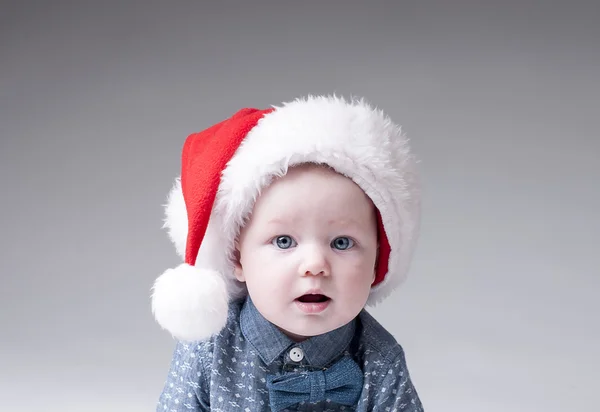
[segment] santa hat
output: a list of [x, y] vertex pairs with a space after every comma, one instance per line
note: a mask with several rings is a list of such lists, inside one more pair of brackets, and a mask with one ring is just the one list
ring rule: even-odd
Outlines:
[[184, 258], [184, 263], [158, 277], [153, 287], [152, 309], [157, 322], [179, 340], [200, 340], [219, 332], [226, 325], [229, 300], [244, 296], [247, 292], [244, 284], [237, 281], [234, 275], [234, 261], [235, 241], [259, 194], [275, 177], [284, 175], [289, 167], [306, 163], [326, 164], [337, 172], [350, 178], [369, 196], [378, 211], [379, 247], [378, 267], [367, 304], [373, 305], [389, 295], [406, 277], [418, 233], [420, 200], [415, 162], [401, 129], [382, 112], [372, 107], [363, 100], [348, 101], [332, 96], [309, 97], [266, 110], [242, 109], [231, 117], [201, 132], [190, 135], [183, 146], [181, 177], [177, 179], [168, 197], [165, 225], [178, 253]]

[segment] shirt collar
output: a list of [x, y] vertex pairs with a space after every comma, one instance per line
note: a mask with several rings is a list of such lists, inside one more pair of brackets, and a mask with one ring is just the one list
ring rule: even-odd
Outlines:
[[248, 296], [245, 301], [240, 314], [240, 325], [242, 333], [247, 341], [252, 345], [265, 364], [269, 365], [276, 359], [281, 356], [283, 352], [292, 347], [300, 347], [303, 351], [307, 361], [313, 367], [325, 367], [343, 353], [350, 343], [356, 328], [355, 319], [343, 326], [330, 332], [312, 337], [300, 343], [296, 343], [284, 334], [273, 324], [263, 317]]

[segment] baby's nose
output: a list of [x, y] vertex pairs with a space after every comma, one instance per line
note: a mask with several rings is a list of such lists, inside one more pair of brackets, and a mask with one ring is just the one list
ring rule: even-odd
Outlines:
[[322, 251], [319, 247], [310, 247], [306, 252], [303, 262], [301, 266], [300, 274], [304, 276], [315, 275], [321, 275], [328, 276], [330, 273], [330, 269], [329, 264], [326, 253]]

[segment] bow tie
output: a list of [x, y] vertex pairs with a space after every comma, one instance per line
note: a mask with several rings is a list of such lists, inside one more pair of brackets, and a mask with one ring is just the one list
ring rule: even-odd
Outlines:
[[316, 402], [328, 399], [335, 403], [350, 406], [354, 405], [358, 402], [362, 390], [363, 376], [361, 369], [350, 357], [344, 357], [329, 368], [323, 371], [286, 373], [282, 375], [267, 375], [267, 386], [269, 390], [270, 404], [272, 411], [278, 411], [302, 402]]

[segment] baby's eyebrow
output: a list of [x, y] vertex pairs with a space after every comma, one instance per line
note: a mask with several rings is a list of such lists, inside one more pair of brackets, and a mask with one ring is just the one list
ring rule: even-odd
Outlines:
[[350, 218], [348, 219], [333, 219], [328, 221], [327, 223], [330, 227], [335, 225], [340, 226], [350, 226], [363, 227], [365, 223], [355, 219]]
[[277, 217], [279, 218], [273, 218], [267, 221], [267, 224], [270, 225], [283, 225], [291, 223], [299, 219], [295, 219], [283, 218]]
[[[342, 227], [349, 227], [364, 228], [366, 222], [352, 218], [337, 218], [335, 219], [331, 219], [326, 222], [326, 225], [329, 227], [333, 226]], [[298, 223], [302, 223], [302, 216], [296, 217], [276, 217], [272, 218], [267, 221], [267, 225], [271, 225], [278, 226], [294, 224]]]

